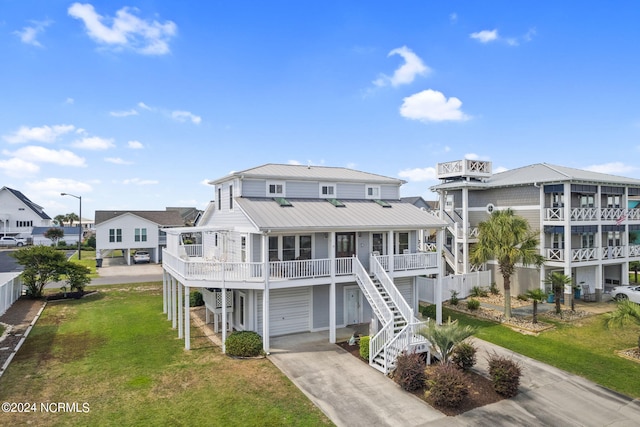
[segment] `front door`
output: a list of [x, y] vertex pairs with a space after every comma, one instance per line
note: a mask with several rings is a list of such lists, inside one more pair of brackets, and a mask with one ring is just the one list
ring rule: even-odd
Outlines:
[[354, 231], [350, 233], [336, 233], [336, 258], [351, 257], [356, 254], [356, 235]]
[[345, 296], [344, 300], [345, 308], [345, 325], [349, 325], [362, 323], [362, 294], [359, 287], [345, 287]]

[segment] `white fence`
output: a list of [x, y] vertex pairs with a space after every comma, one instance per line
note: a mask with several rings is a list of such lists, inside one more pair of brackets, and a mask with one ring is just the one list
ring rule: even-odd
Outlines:
[[[458, 298], [466, 298], [474, 287], [484, 287], [488, 289], [491, 284], [491, 271], [480, 271], [472, 273], [446, 276], [442, 278], [442, 285], [443, 289], [442, 296], [443, 300], [448, 300], [451, 296], [451, 291], [456, 291]], [[430, 303], [435, 303], [435, 290], [439, 279], [421, 277], [417, 278], [419, 300]]]
[[22, 282], [20, 276], [21, 273], [0, 273], [0, 316], [4, 314], [11, 306], [22, 294]]

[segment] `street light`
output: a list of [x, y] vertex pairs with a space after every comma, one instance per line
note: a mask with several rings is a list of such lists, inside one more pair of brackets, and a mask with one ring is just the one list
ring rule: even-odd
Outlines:
[[77, 196], [69, 193], [64, 193], [64, 192], [60, 194], [62, 195], [60, 196], [70, 196], [78, 199], [79, 201], [79, 223], [78, 244], [78, 258], [80, 261], [81, 257], [81, 251], [82, 229], [82, 198], [81, 196]]

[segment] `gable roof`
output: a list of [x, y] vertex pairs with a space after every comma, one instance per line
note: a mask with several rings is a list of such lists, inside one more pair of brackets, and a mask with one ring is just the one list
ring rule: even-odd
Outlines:
[[539, 163], [526, 166], [497, 173], [481, 181], [452, 181], [433, 186], [432, 189], [458, 188], [464, 186], [482, 188], [487, 188], [537, 184], [569, 182], [574, 183], [592, 183], [616, 185], [623, 185], [640, 186], [640, 179], [631, 178], [555, 165], [544, 163]]
[[31, 235], [43, 235], [48, 230], [52, 228], [57, 228], [63, 230], [65, 236], [77, 236], [79, 233], [79, 228], [76, 226], [70, 226], [72, 227], [67, 226], [61, 227], [55, 226], [43, 227], [39, 226], [37, 227], [33, 227]]
[[268, 198], [237, 198], [237, 203], [250, 220], [261, 230], [279, 231], [302, 229], [311, 231], [366, 230], [380, 230], [401, 229], [408, 230], [432, 228], [440, 228], [446, 226], [445, 222], [411, 204], [398, 201], [385, 201], [385, 207], [373, 200], [339, 200], [344, 207], [337, 207], [329, 201], [322, 199], [286, 199], [292, 205], [284, 207], [272, 199]]
[[46, 220], [51, 219], [44, 211], [42, 207], [36, 204], [29, 199], [21, 192], [17, 190], [4, 186], [0, 191], [5, 190], [9, 191], [12, 194], [28, 207], [34, 212], [41, 218]]
[[186, 225], [179, 211], [174, 209], [175, 210], [155, 211], [138, 210], [128, 211], [95, 211], [95, 224], [96, 226], [103, 222], [113, 219], [122, 215], [129, 214], [135, 215], [164, 227], [180, 227]]
[[279, 164], [266, 164], [257, 167], [237, 172], [233, 172], [226, 176], [209, 182], [211, 184], [219, 184], [235, 177], [246, 179], [299, 180], [324, 181], [359, 182], [399, 185], [406, 183], [406, 181], [400, 179], [359, 171], [352, 169], [339, 167], [314, 166]]

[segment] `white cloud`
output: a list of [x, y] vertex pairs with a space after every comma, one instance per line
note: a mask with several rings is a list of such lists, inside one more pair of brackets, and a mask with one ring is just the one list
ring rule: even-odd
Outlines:
[[60, 125], [48, 126], [46, 125], [41, 127], [35, 127], [31, 128], [24, 126], [22, 126], [12, 134], [3, 136], [4, 140], [10, 143], [22, 143], [31, 141], [46, 142], [52, 143], [60, 136], [70, 132], [76, 128], [72, 125]]
[[300, 165], [303, 164], [299, 161], [295, 160], [289, 160], [287, 163], [287, 164], [292, 165]]
[[73, 98], [69, 97], [65, 100], [65, 104], [74, 104], [74, 102], [75, 102]]
[[436, 168], [432, 167], [427, 167], [423, 168], [419, 168], [407, 169], [403, 170], [398, 173], [399, 177], [404, 178], [408, 181], [416, 182], [427, 181], [433, 181], [437, 180]]
[[456, 121], [461, 121], [468, 120], [470, 117], [463, 113], [460, 109], [462, 103], [458, 98], [452, 97], [448, 99], [439, 91], [428, 89], [405, 98], [400, 109], [400, 114], [404, 117], [425, 122]]
[[77, 148], [85, 149], [90, 150], [106, 150], [115, 146], [112, 139], [103, 138], [99, 137], [86, 137], [79, 140], [75, 141], [72, 145]]
[[465, 154], [464, 155], [464, 159], [475, 160], [489, 161], [491, 159], [487, 156], [482, 156], [475, 153], [467, 153]]
[[627, 165], [621, 162], [611, 162], [597, 165], [593, 165], [585, 167], [585, 170], [602, 173], [609, 174], [620, 175], [632, 172], [638, 169], [630, 165]]
[[152, 107], [147, 106], [144, 102], [140, 102], [138, 103], [138, 107], [139, 107], [146, 110], [152, 110]]
[[122, 184], [129, 185], [154, 185], [159, 184], [159, 181], [155, 180], [143, 180], [139, 178], [133, 178], [131, 179], [126, 179], [122, 181]]
[[120, 165], [129, 165], [133, 164], [133, 162], [124, 160], [124, 159], [117, 157], [109, 157], [104, 159], [107, 162]]
[[111, 116], [116, 117], [125, 117], [139, 114], [137, 110], [133, 109], [126, 111], [113, 111], [109, 113]]
[[83, 21], [89, 36], [99, 43], [119, 49], [128, 48], [142, 54], [153, 55], [163, 55], [170, 52], [168, 42], [177, 33], [177, 25], [171, 21], [160, 22], [141, 19], [131, 13], [139, 11], [134, 8], [124, 7], [116, 12], [116, 18], [100, 16], [91, 4], [73, 3], [68, 10], [68, 14], [72, 17]]
[[3, 151], [3, 154], [20, 159], [24, 161], [39, 163], [52, 163], [63, 166], [86, 167], [85, 159], [67, 150], [54, 150], [38, 146], [26, 146], [13, 152]]
[[449, 19], [451, 23], [456, 23], [458, 19], [458, 17], [457, 13], [454, 12], [449, 15]]
[[143, 149], [144, 147], [144, 145], [140, 142], [136, 140], [130, 140], [132, 141], [128, 141], [127, 146], [131, 149]]
[[171, 117], [175, 120], [182, 122], [190, 121], [195, 124], [199, 124], [201, 121], [201, 117], [193, 114], [191, 112], [185, 111], [174, 111], [171, 113]]
[[488, 43], [496, 40], [499, 38], [497, 29], [493, 29], [495, 30], [485, 30], [469, 34], [471, 38], [477, 40], [482, 43]]
[[381, 73], [380, 77], [373, 82], [375, 86], [385, 86], [388, 84], [395, 87], [404, 84], [412, 83], [417, 75], [426, 75], [431, 71], [429, 67], [425, 65], [421, 59], [410, 49], [404, 45], [402, 47], [394, 49], [389, 52], [388, 56], [396, 55], [400, 55], [406, 62], [393, 72], [395, 73], [390, 77]]
[[39, 193], [57, 199], [61, 198], [60, 193], [65, 192], [78, 195], [83, 195], [92, 192], [93, 188], [86, 181], [77, 181], [72, 179], [60, 178], [47, 178], [43, 180], [35, 182], [28, 182], [27, 186], [30, 192]]
[[26, 176], [35, 175], [40, 169], [38, 165], [34, 163], [18, 158], [14, 157], [7, 160], [0, 160], [0, 169], [7, 175], [11, 177], [22, 177]]
[[45, 28], [51, 24], [51, 21], [30, 21], [32, 25], [24, 27], [21, 31], [15, 31], [14, 34], [18, 36], [23, 43], [28, 44], [39, 47], [42, 47], [41, 43], [37, 40], [38, 35], [44, 32]]
[[531, 41], [536, 34], [537, 32], [535, 27], [529, 29], [527, 33], [523, 36], [523, 40], [527, 42]]

